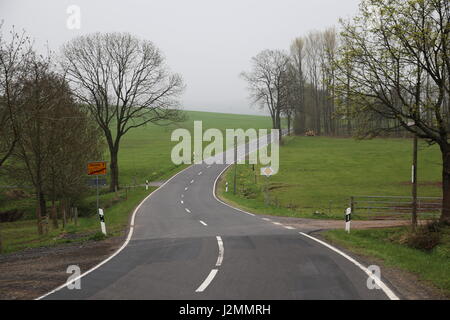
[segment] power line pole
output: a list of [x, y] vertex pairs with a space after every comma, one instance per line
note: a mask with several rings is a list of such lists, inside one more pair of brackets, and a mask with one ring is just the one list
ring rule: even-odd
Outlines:
[[412, 178], [412, 195], [413, 199], [412, 204], [412, 227], [415, 232], [417, 225], [417, 170], [418, 148], [418, 137], [416, 133], [414, 134], [413, 147], [413, 157]]
[[237, 176], [237, 143], [235, 139], [233, 140], [234, 142], [234, 181], [233, 194], [236, 194]]

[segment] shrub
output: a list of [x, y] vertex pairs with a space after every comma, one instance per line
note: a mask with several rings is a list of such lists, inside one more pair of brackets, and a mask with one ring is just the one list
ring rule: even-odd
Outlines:
[[104, 240], [107, 237], [101, 232], [96, 232], [96, 233], [90, 236], [89, 239], [89, 240], [98, 241]]
[[407, 233], [405, 239], [406, 244], [410, 247], [426, 251], [430, 251], [436, 247], [440, 242], [441, 238], [440, 229], [440, 224], [436, 221], [432, 222], [420, 227], [414, 232]]

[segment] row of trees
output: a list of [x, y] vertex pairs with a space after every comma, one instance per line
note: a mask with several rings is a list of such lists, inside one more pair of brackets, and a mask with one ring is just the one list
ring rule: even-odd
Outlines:
[[342, 134], [350, 134], [351, 120], [345, 121], [345, 116], [338, 117], [335, 112], [334, 93], [332, 86], [334, 84], [335, 70], [332, 63], [337, 55], [338, 44], [338, 36], [334, 27], [322, 32], [311, 32], [306, 36], [295, 39], [291, 45], [290, 53], [280, 50], [264, 50], [252, 59], [252, 71], [240, 74], [247, 81], [253, 102], [257, 104], [264, 109], [268, 109], [273, 120], [273, 128], [280, 128], [281, 117], [287, 117], [289, 128], [293, 123], [296, 134], [303, 134], [311, 129], [317, 134], [335, 135]]
[[7, 38], [0, 32], [0, 160], [0, 168], [3, 180], [7, 179], [15, 184], [33, 187], [36, 198], [36, 211], [38, 234], [47, 233], [47, 201], [51, 200], [53, 204], [52, 216], [54, 227], [58, 225], [54, 202], [59, 200], [68, 201], [75, 199], [85, 190], [84, 174], [86, 161], [100, 157], [103, 150], [103, 140], [96, 124], [89, 116], [86, 110], [75, 101], [71, 90], [65, 78], [54, 70], [51, 58], [38, 55], [33, 49], [29, 38], [23, 33], [17, 33], [13, 29]]
[[450, 145], [449, 141], [450, 119], [450, 4], [448, 0], [361, 0], [359, 13], [353, 18], [341, 21], [339, 33], [333, 28], [320, 32], [312, 32], [293, 41], [290, 54], [279, 50], [266, 50], [254, 57], [252, 72], [242, 74], [248, 82], [253, 101], [262, 107], [268, 109], [274, 121], [274, 128], [280, 128], [279, 115], [285, 115], [290, 123], [293, 118], [295, 132], [302, 135], [308, 130], [313, 130], [315, 134], [339, 135], [348, 134], [373, 137], [382, 134], [404, 134], [409, 132], [430, 143], [439, 145], [442, 155], [443, 202], [441, 220], [450, 223]]
[[39, 234], [47, 232], [43, 221], [47, 221], [47, 201], [53, 201], [52, 213], [53, 223], [57, 228], [57, 218], [55, 212], [55, 201], [67, 202], [81, 196], [86, 187], [86, 162], [101, 159], [107, 145], [110, 155], [111, 191], [119, 190], [119, 176], [118, 153], [121, 140], [127, 132], [144, 124], [178, 121], [183, 119], [182, 113], [176, 108], [178, 94], [183, 90], [183, 83], [180, 76], [169, 72], [161, 53], [151, 42], [138, 39], [127, 33], [94, 34], [75, 38], [64, 45], [60, 57], [37, 55], [25, 33], [19, 33], [14, 30], [5, 35], [0, 24], [0, 174], [17, 184], [32, 185], [37, 201], [36, 207]]

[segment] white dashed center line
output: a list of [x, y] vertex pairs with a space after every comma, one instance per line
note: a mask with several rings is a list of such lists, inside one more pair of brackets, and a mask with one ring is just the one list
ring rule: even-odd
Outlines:
[[200, 176], [202, 173], [203, 172], [199, 172], [198, 175]]
[[218, 236], [216, 237], [218, 244], [219, 250], [219, 254], [218, 259], [216, 264], [217, 268], [219, 266], [221, 266], [223, 259], [224, 251], [223, 242], [220, 236]]
[[191, 211], [189, 209], [185, 208], [186, 212], [191, 213]]
[[286, 229], [291, 230], [295, 230], [295, 228], [290, 226], [284, 226]]
[[180, 204], [184, 204], [184, 201], [183, 200], [179, 201], [182, 203]]
[[194, 180], [191, 180], [190, 184], [191, 182], [191, 184], [194, 183]]
[[212, 269], [210, 273], [203, 283], [200, 285], [196, 291], [197, 292], [203, 292], [208, 286], [212, 281], [216, 275], [218, 271], [218, 269]]
[[265, 221], [266, 221], [270, 222], [271, 220], [267, 218], [261, 218]]
[[281, 226], [283, 224], [276, 222], [271, 222], [276, 225], [280, 225]]
[[200, 220], [199, 222], [203, 225], [206, 226], [208, 225], [204, 222]]
[[188, 187], [185, 187], [185, 191], [189, 190], [188, 189]]

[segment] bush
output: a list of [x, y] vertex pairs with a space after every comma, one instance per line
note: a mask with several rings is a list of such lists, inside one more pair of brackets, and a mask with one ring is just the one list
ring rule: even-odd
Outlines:
[[106, 239], [106, 236], [101, 232], [97, 232], [88, 238], [90, 239], [88, 240], [99, 241]]
[[440, 226], [438, 222], [432, 222], [418, 228], [415, 232], [411, 232], [406, 235], [405, 242], [409, 247], [417, 249], [426, 251], [430, 251], [440, 244], [441, 237], [440, 230]]

